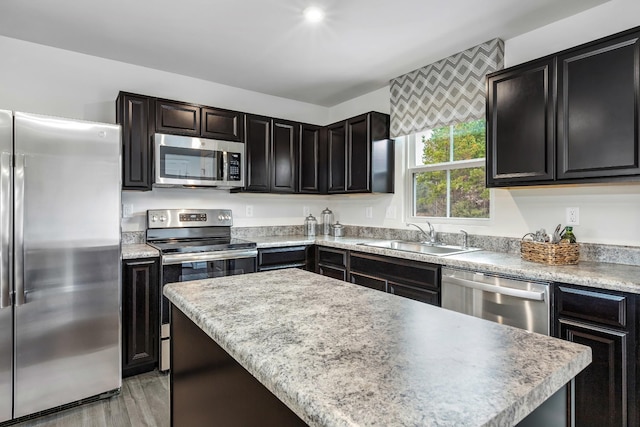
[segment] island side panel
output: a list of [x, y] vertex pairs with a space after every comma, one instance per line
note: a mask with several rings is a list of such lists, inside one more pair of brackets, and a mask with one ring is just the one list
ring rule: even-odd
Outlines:
[[171, 335], [170, 398], [172, 426], [223, 425], [229, 427], [242, 427], [250, 425], [277, 426], [308, 426], [301, 419], [247, 371], [213, 340], [176, 307], [171, 305]]

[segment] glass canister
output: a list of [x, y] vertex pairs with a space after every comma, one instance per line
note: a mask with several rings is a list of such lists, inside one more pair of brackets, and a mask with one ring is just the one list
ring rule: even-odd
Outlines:
[[329, 235], [331, 234], [332, 226], [334, 218], [332, 211], [327, 207], [326, 209], [321, 212], [322, 226], [323, 234], [325, 235]]
[[309, 216], [305, 218], [304, 224], [305, 232], [305, 236], [310, 237], [315, 237], [316, 233], [317, 221], [315, 217], [311, 214]]

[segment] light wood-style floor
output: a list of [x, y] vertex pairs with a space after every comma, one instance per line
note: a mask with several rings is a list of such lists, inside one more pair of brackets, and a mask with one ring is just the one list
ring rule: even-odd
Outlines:
[[53, 414], [15, 424], [11, 427], [113, 427], [166, 427], [170, 426], [169, 411], [169, 376], [155, 371], [124, 379], [121, 394], [110, 398], [69, 409]]

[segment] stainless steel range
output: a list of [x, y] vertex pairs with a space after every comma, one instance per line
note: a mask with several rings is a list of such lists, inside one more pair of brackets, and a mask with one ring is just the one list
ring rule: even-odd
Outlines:
[[[158, 249], [161, 253], [161, 281], [163, 288], [167, 283], [182, 282], [255, 272], [257, 255], [256, 243], [230, 237], [233, 223], [232, 211], [225, 209], [170, 209], [168, 210], [148, 210], [146, 240], [148, 244]], [[170, 366], [170, 312], [169, 301], [162, 295], [160, 311], [160, 351], [159, 370], [166, 371]]]

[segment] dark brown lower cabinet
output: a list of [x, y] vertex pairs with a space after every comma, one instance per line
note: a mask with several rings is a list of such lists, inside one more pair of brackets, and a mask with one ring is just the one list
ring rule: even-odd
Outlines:
[[213, 340], [178, 309], [172, 305], [171, 339], [170, 406], [171, 426], [218, 426], [233, 427], [256, 426], [307, 426], [303, 421]]
[[293, 246], [258, 249], [258, 271], [265, 271], [289, 268], [301, 268], [309, 271], [313, 271], [313, 246], [300, 245], [302, 246]]
[[122, 376], [126, 377], [153, 370], [157, 366], [159, 341], [159, 290], [160, 286], [158, 278], [159, 262], [158, 258], [145, 258], [141, 259], [123, 260], [122, 289]]
[[638, 300], [636, 295], [561, 284], [555, 286], [555, 328], [557, 337], [588, 346], [592, 349], [592, 363], [576, 377], [571, 392], [574, 396], [575, 408], [575, 425], [582, 427], [607, 427], [638, 426], [636, 379], [638, 352], [636, 347], [638, 342], [636, 335], [638, 331], [636, 325]]
[[316, 259], [317, 264], [316, 271], [319, 274], [385, 292], [433, 305], [440, 306], [440, 283], [441, 279], [440, 266], [433, 264], [377, 255], [356, 252], [334, 248], [318, 247]]

